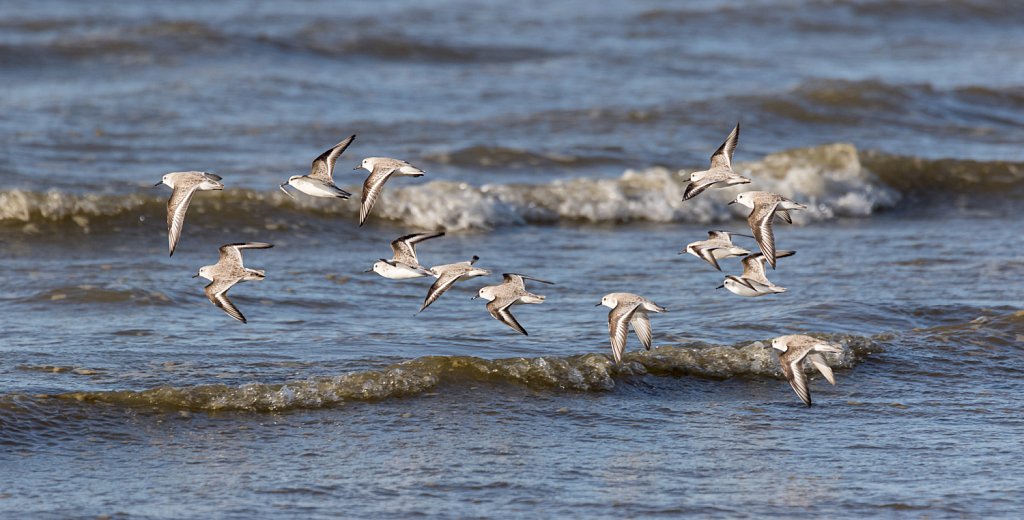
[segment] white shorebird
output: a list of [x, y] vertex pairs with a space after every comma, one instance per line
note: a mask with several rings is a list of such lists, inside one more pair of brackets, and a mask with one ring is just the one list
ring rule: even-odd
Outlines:
[[408, 279], [435, 275], [435, 273], [421, 265], [418, 260], [415, 249], [417, 243], [445, 235], [442, 233], [417, 233], [401, 236], [390, 243], [393, 251], [393, 256], [392, 260], [380, 259], [372, 267], [364, 272], [375, 272], [386, 278], [393, 279]]
[[489, 270], [473, 267], [474, 264], [479, 260], [479, 256], [473, 256], [471, 260], [457, 263], [435, 266], [430, 269], [437, 278], [429, 289], [421, 308], [418, 312], [422, 312], [448, 290], [457, 282], [492, 274]]
[[[753, 297], [785, 292], [786, 288], [778, 286], [767, 279], [765, 271], [765, 258], [761, 252], [746, 256], [742, 261], [744, 270], [741, 276], [727, 275], [722, 285], [716, 288], [726, 288], [731, 292], [740, 296]], [[777, 257], [782, 258], [794, 255], [796, 251], [777, 251]]]
[[[734, 233], [717, 230], [708, 232], [709, 239], [706, 240], [693, 242], [687, 245], [679, 254], [689, 253], [696, 257], [706, 261], [718, 270], [721, 271], [718, 260], [739, 256], [749, 255], [750, 251], [744, 248], [734, 245], [731, 238]], [[740, 236], [747, 236], [747, 235], [734, 234]]]
[[803, 369], [803, 362], [806, 357], [813, 365], [832, 385], [836, 384], [832, 370], [821, 353], [839, 353], [843, 351], [840, 347], [807, 335], [788, 335], [772, 339], [772, 348], [779, 351], [778, 358], [783, 372], [795, 392], [808, 407], [812, 404], [807, 377]]
[[223, 310], [234, 319], [247, 323], [246, 319], [242, 314], [227, 297], [227, 291], [237, 283], [243, 281], [262, 280], [265, 276], [265, 271], [248, 268], [244, 267], [241, 249], [264, 249], [274, 247], [268, 243], [254, 242], [252, 243], [243, 243], [227, 244], [220, 247], [220, 257], [216, 264], [201, 267], [199, 271], [193, 278], [202, 277], [212, 282], [204, 287], [205, 294], [212, 303]]
[[730, 204], [738, 203], [752, 209], [747, 219], [756, 241], [770, 264], [775, 268], [776, 262], [775, 244], [772, 226], [773, 216], [777, 214], [787, 222], [792, 223], [788, 210], [806, 209], [806, 206], [795, 202], [776, 193], [757, 191], [750, 191], [739, 194]]
[[716, 184], [727, 186], [750, 183], [750, 179], [736, 173], [732, 170], [731, 163], [734, 151], [737, 145], [740, 126], [738, 122], [722, 145], [717, 149], [711, 157], [709, 170], [693, 172], [690, 176], [690, 182], [684, 193], [684, 200], [689, 200]]
[[284, 187], [289, 185], [301, 192], [314, 197], [328, 197], [348, 199], [352, 194], [337, 187], [334, 183], [333, 175], [336, 161], [352, 142], [356, 136], [352, 135], [324, 152], [313, 161], [309, 175], [297, 175], [289, 177], [286, 183], [280, 184], [280, 189], [286, 194], [293, 197]]
[[174, 252], [182, 231], [186, 212], [192, 198], [196, 191], [223, 190], [224, 186], [221, 182], [221, 177], [212, 173], [193, 171], [187, 172], [174, 172], [166, 174], [154, 186], [166, 185], [174, 190], [168, 201], [167, 208], [168, 243], [170, 257]]
[[362, 160], [360, 165], [353, 169], [357, 170], [361, 168], [371, 172], [364, 182], [361, 197], [361, 203], [359, 221], [359, 225], [362, 226], [383, 189], [384, 183], [393, 175], [416, 177], [423, 176], [425, 172], [405, 161], [382, 157], [370, 157]]
[[524, 275], [512, 273], [503, 273], [503, 283], [493, 286], [488, 286], [481, 288], [473, 299], [480, 298], [488, 300], [487, 309], [493, 317], [524, 335], [528, 335], [527, 331], [521, 326], [511, 312], [510, 307], [517, 304], [539, 304], [545, 301], [544, 296], [531, 293], [525, 289], [524, 278], [547, 284], [554, 283]]
[[603, 305], [612, 309], [608, 316], [608, 322], [610, 342], [615, 363], [619, 364], [626, 346], [629, 325], [633, 326], [634, 331], [646, 349], [650, 351], [652, 340], [651, 327], [647, 311], [659, 313], [666, 312], [667, 309], [646, 298], [632, 293], [617, 292], [605, 295], [597, 306]]

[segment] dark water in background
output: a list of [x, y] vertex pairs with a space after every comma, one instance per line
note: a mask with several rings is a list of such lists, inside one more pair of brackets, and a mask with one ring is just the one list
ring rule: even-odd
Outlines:
[[[624, 517], [650, 516], [1015, 517], [1024, 509], [1021, 496], [1024, 249], [1020, 219], [1024, 165], [1024, 9], [1001, 2], [796, 2], [467, 3], [185, 2], [144, 4], [0, 1], [0, 252], [4, 273], [0, 278], [0, 513], [7, 517], [190, 517], [479, 516]], [[714, 289], [723, 275], [678, 250], [714, 226], [742, 230], [743, 217], [725, 206], [738, 190], [713, 191], [682, 204], [682, 176], [704, 164], [738, 118], [744, 124], [736, 159], [758, 189], [773, 189], [809, 204], [794, 225], [775, 228], [779, 247], [799, 251], [768, 275], [789, 293], [746, 300]], [[421, 260], [433, 266], [481, 255], [481, 267], [554, 279], [544, 305], [515, 308], [530, 337], [521, 337], [494, 320], [469, 296], [496, 277], [463, 283], [415, 318], [429, 281], [391, 281], [360, 272], [388, 253], [388, 240], [421, 227], [448, 230], [447, 237], [420, 245]], [[286, 198], [275, 187], [342, 136], [359, 135], [339, 164], [338, 183], [356, 188], [363, 177], [347, 169], [369, 155], [403, 156], [428, 171], [424, 179], [392, 181], [366, 227], [355, 227], [356, 203]], [[835, 388], [812, 379], [813, 409], [802, 408], [759, 341], [790, 333], [818, 333], [843, 344]], [[620, 368], [608, 362], [606, 311], [592, 307], [604, 293], [625, 290], [643, 294], [671, 309], [652, 318], [657, 350], [630, 353]], [[236, 323], [206, 301], [194, 271], [215, 260], [217, 245], [244, 240], [270, 241], [275, 249], [247, 253], [246, 265], [267, 270], [267, 280], [237, 286], [230, 295], [251, 323]], [[176, 256], [166, 258], [165, 189], [149, 188], [165, 172], [192, 169], [218, 172], [229, 189], [195, 197]]]

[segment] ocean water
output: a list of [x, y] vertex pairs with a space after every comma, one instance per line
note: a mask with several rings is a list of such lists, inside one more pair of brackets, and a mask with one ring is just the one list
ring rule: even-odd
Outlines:
[[[0, 267], [0, 518], [668, 517], [1015, 518], [1023, 514], [1024, 274], [1024, 69], [1023, 10], [992, 0], [955, 1], [549, 2], [178, 2], [126, 3], [54, 1], [0, 2]], [[777, 191], [809, 206], [774, 228], [778, 247], [798, 251], [767, 275], [788, 292], [749, 300], [715, 288], [740, 263], [725, 259], [721, 273], [680, 250], [712, 229], [745, 230], [745, 214], [726, 203], [747, 188]], [[349, 171], [364, 156], [404, 157], [428, 172], [422, 179], [391, 179], [366, 226], [356, 226], [357, 200], [288, 199], [276, 187], [325, 149], [353, 132], [358, 138], [338, 163], [337, 183], [357, 194], [365, 172]], [[495, 275], [459, 284], [418, 316], [430, 279], [393, 281], [365, 272], [399, 235], [428, 229], [447, 233], [417, 247], [421, 261], [432, 266], [479, 257]], [[816, 335], [844, 347], [832, 357], [838, 385], [811, 378], [812, 408], [804, 407], [782, 376], [766, 340], [795, 332]], [[241, 325], [209, 303], [193, 273], [216, 260], [218, 245], [243, 241], [271, 241], [274, 249], [246, 251], [246, 266], [267, 270], [266, 280], [237, 285], [229, 295], [250, 321]], [[655, 348], [645, 352], [631, 333], [622, 365], [610, 361], [604, 293], [634, 291], [670, 309], [652, 316]], [[166, 256], [166, 188], [151, 187], [165, 172], [201, 169], [223, 175], [226, 190], [196, 194], [175, 256]], [[556, 282], [527, 285], [548, 300], [513, 310], [529, 337], [492, 320], [474, 293], [504, 272], [520, 272]], [[742, 126], [735, 167], [755, 182], [681, 201], [689, 171], [701, 169], [738, 119]]]

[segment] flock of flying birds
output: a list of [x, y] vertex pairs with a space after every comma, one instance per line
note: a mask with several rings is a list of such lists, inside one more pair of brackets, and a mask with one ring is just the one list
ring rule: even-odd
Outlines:
[[[774, 192], [748, 191], [738, 195], [730, 204], [740, 204], [751, 209], [747, 219], [753, 235], [742, 235], [718, 230], [709, 232], [707, 240], [690, 243], [680, 254], [689, 253], [706, 261], [721, 272], [720, 260], [742, 256], [743, 274], [727, 275], [721, 286], [740, 296], [757, 297], [786, 291], [766, 278], [765, 263], [775, 268], [777, 259], [793, 255], [796, 251], [776, 250], [772, 222], [776, 216], [792, 224], [789, 211], [807, 208]], [[477, 255], [466, 261], [426, 268], [416, 256], [416, 244], [445, 235], [443, 233], [410, 233], [391, 242], [393, 258], [378, 260], [368, 271], [390, 279], [407, 279], [433, 276], [436, 280], [428, 290], [419, 312], [427, 308], [458, 282], [492, 274], [488, 270], [475, 267]], [[218, 263], [201, 267], [196, 275], [211, 281], [203, 290], [210, 301], [234, 319], [246, 323], [246, 319], [226, 294], [236, 283], [263, 279], [266, 272], [243, 266], [242, 250], [271, 248], [273, 244], [258, 242], [223, 244]], [[605, 295], [599, 304], [611, 308], [608, 317], [610, 343], [615, 363], [621, 363], [630, 325], [646, 350], [651, 350], [652, 332], [648, 312], [660, 313], [668, 310], [647, 298], [631, 293], [618, 292]], [[822, 353], [842, 351], [839, 347], [806, 335], [787, 335], [772, 340], [784, 374], [796, 393], [807, 406], [811, 405], [807, 379], [802, 367], [806, 358], [833, 386], [836, 380]], [[173, 190], [167, 206], [168, 246], [172, 256], [180, 238], [188, 205], [197, 191], [224, 190], [221, 177], [208, 172], [190, 171], [168, 173], [154, 186], [166, 185]], [[516, 304], [541, 304], [546, 298], [526, 290], [526, 280], [547, 284], [554, 283], [522, 274], [504, 273], [502, 284], [482, 287], [474, 298], [483, 298], [492, 317], [524, 335], [529, 334], [510, 311]], [[352, 194], [334, 185], [335, 162], [356, 138], [352, 135], [324, 152], [313, 161], [309, 175], [293, 175], [279, 188], [294, 199], [287, 186], [310, 196], [348, 199]], [[739, 136], [739, 123], [712, 156], [709, 170], [692, 172], [683, 200], [692, 199], [708, 189], [750, 183], [751, 179], [734, 172], [731, 162]], [[367, 169], [370, 173], [363, 184], [358, 225], [364, 224], [388, 179], [394, 176], [421, 177], [425, 172], [405, 161], [384, 157], [367, 157], [355, 169]], [[733, 235], [753, 238], [761, 251], [754, 253], [733, 243]]]

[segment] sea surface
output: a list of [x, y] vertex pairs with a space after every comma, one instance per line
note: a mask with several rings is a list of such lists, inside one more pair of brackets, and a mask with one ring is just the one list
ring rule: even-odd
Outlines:
[[[1024, 80], [1024, 9], [1003, 1], [836, 0], [636, 2], [265, 2], [0, 1], [0, 518], [637, 518], [641, 517], [918, 518], [1019, 518], [1024, 512]], [[746, 214], [728, 201], [747, 189], [774, 190], [809, 206], [774, 228], [778, 248], [798, 251], [767, 275], [787, 293], [746, 299], [716, 288], [740, 263], [724, 259], [721, 272], [680, 250], [713, 228], [744, 232]], [[338, 162], [337, 183], [357, 194], [366, 172], [350, 171], [365, 156], [399, 156], [428, 171], [422, 179], [392, 178], [366, 226], [357, 226], [358, 200], [290, 199], [277, 188], [324, 150], [352, 133], [358, 138]], [[388, 280], [366, 272], [398, 235], [435, 229], [447, 234], [417, 247], [424, 265], [447, 264], [472, 258], [495, 275], [458, 284], [423, 313], [416, 314], [432, 279]], [[804, 407], [782, 376], [767, 340], [800, 332], [838, 343], [834, 388], [817, 375], [810, 382], [814, 407]], [[239, 324], [205, 299], [198, 268], [215, 262], [221, 243], [269, 241], [274, 249], [245, 251], [246, 266], [266, 270], [266, 280], [237, 285], [229, 295], [250, 321]], [[651, 316], [655, 348], [645, 352], [631, 333], [622, 365], [610, 361], [604, 293], [634, 291], [670, 309]], [[227, 189], [195, 195], [175, 256], [167, 257], [166, 187], [152, 187], [167, 171], [214, 171]], [[738, 120], [742, 127], [734, 166], [755, 182], [681, 201], [688, 173], [701, 168]], [[556, 282], [527, 285], [547, 301], [513, 309], [528, 337], [493, 320], [475, 293], [507, 271]]]

